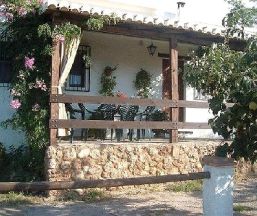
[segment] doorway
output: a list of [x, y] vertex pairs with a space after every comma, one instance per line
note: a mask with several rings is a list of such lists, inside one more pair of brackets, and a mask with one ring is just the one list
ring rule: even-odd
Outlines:
[[[169, 59], [163, 59], [162, 62], [162, 75], [163, 79], [162, 86], [162, 96], [163, 100], [165, 98], [170, 99], [171, 97], [171, 81], [170, 64]], [[179, 60], [178, 63], [178, 70], [179, 68], [178, 77], [178, 86], [179, 96], [179, 100], [184, 100], [184, 83], [183, 78], [184, 66], [184, 62], [183, 60]], [[184, 122], [184, 108], [179, 108], [179, 122]], [[167, 111], [169, 114], [169, 109]]]

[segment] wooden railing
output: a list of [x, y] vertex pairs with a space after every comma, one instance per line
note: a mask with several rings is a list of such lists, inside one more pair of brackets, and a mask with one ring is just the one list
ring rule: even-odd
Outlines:
[[66, 181], [48, 182], [50, 181], [32, 182], [0, 182], [0, 192], [21, 191], [25, 192], [30, 191], [36, 191], [59, 190], [73, 189], [90, 188], [97, 188], [116, 187], [123, 186], [138, 185], [153, 184], [157, 184], [171, 182], [186, 181], [190, 180], [209, 179], [211, 177], [209, 172], [195, 172], [197, 173], [179, 174], [168, 175], [158, 176], [139, 177], [129, 178], [108, 179], [88, 180]]
[[[49, 125], [51, 129], [64, 128], [126, 128], [145, 129], [143, 128], [154, 129], [169, 129], [173, 130], [182, 129], [209, 129], [210, 127], [207, 122], [202, 123], [196, 122], [186, 122], [164, 121], [120, 121], [98, 120], [77, 120], [71, 119], [67, 120], [61, 119], [55, 119], [51, 118]], [[63, 95], [59, 95], [53, 94], [50, 98], [50, 102], [54, 104], [59, 103], [74, 103], [97, 104], [113, 104], [117, 105], [126, 104], [142, 106], [154, 106], [164, 108], [162, 107], [174, 109], [181, 107], [184, 108], [207, 108], [209, 107], [207, 102], [189, 101], [181, 100], [177, 101], [166, 99], [150, 99], [128, 98], [115, 97], [105, 96], [89, 96]], [[227, 104], [228, 107], [232, 106], [232, 104]]]

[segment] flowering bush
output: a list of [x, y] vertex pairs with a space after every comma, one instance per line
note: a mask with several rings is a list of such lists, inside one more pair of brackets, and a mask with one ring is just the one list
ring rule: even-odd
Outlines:
[[45, 31], [48, 27], [52, 32], [51, 20], [47, 15], [41, 14], [41, 1], [33, 0], [7, 0], [2, 2], [5, 6], [4, 13], [6, 17], [5, 28], [4, 34], [7, 38], [10, 44], [9, 50], [12, 61], [12, 69], [13, 79], [11, 83], [10, 92], [13, 98], [10, 103], [11, 107], [16, 110], [11, 119], [2, 123], [2, 126], [11, 126], [12, 128], [21, 130], [25, 133], [30, 155], [27, 166], [30, 167], [31, 175], [31, 179], [43, 179], [43, 165], [45, 148], [47, 143], [49, 143], [49, 131], [48, 127], [49, 115], [49, 93], [51, 62], [51, 50], [52, 36], [49, 31]]
[[[43, 177], [43, 165], [45, 148], [49, 141], [49, 94], [51, 65], [52, 45], [52, 40], [54, 39], [62, 43], [69, 44], [74, 36], [78, 36], [81, 32], [81, 28], [68, 22], [55, 26], [52, 25], [52, 17], [45, 13], [42, 13], [43, 0], [1, 0], [0, 16], [5, 16], [4, 30], [3, 35], [9, 42], [9, 54], [12, 60], [12, 65], [13, 79], [11, 85], [10, 92], [13, 98], [9, 105], [16, 111], [10, 120], [0, 123], [5, 127], [10, 126], [15, 129], [19, 129], [25, 132], [29, 151], [30, 158], [29, 163], [32, 179]], [[90, 17], [86, 20], [82, 20], [81, 25], [87, 25], [88, 29], [93, 29], [98, 30], [104, 23], [116, 23], [115, 15], [111, 15], [110, 18], [101, 15], [99, 19]]]

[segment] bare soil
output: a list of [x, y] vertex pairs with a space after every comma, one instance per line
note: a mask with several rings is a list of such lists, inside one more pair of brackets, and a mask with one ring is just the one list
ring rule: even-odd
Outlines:
[[[6, 205], [0, 205], [0, 216], [7, 216], [14, 215], [21, 216], [51, 216], [55, 215], [62, 216], [84, 216], [82, 215], [91, 216], [129, 216], [133, 215], [138, 216], [181, 216], [188, 215], [193, 216], [198, 215], [202, 215], [202, 197], [201, 192], [193, 192], [189, 193], [181, 192], [159, 191], [153, 190], [149, 187], [148, 192], [142, 191], [136, 191], [138, 194], [133, 194], [130, 190], [125, 193], [113, 193], [111, 198], [101, 201], [93, 203], [78, 202], [50, 202], [48, 199], [39, 204]], [[255, 215], [257, 216], [257, 177], [253, 177], [236, 185], [234, 192], [234, 206], [237, 206], [243, 212], [235, 212], [234, 215], [238, 216]]]

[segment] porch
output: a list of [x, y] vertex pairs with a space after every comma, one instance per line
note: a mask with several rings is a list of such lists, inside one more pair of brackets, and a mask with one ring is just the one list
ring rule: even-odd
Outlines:
[[[211, 115], [208, 111], [208, 103], [205, 101], [197, 100], [194, 90], [186, 86], [183, 81], [183, 72], [184, 62], [189, 58], [188, 55], [197, 46], [188, 44], [177, 43], [174, 49], [170, 48], [172, 41], [152, 40], [148, 38], [131, 37], [112, 34], [105, 34], [101, 32], [94, 32], [84, 31], [77, 55], [84, 47], [89, 48], [91, 65], [87, 66], [86, 73], [79, 77], [76, 67], [76, 58], [65, 85], [63, 88], [63, 95], [52, 94], [51, 98], [52, 106], [59, 104], [58, 112], [55, 115], [59, 116], [59, 120], [55, 118], [51, 120], [50, 127], [57, 126], [53, 122], [59, 121], [58, 128], [63, 128], [65, 123], [68, 129], [72, 130], [72, 138], [84, 140], [100, 139], [104, 140], [117, 141], [116, 133], [122, 130], [124, 135], [117, 139], [120, 141], [150, 139], [163, 138], [163, 141], [177, 142], [179, 137], [183, 138], [187, 137], [192, 138], [216, 138], [211, 131], [207, 123]], [[113, 90], [114, 97], [99, 96], [99, 91], [101, 88], [100, 81], [106, 67], [114, 67], [118, 65], [112, 76], [116, 78], [117, 84]], [[140, 97], [134, 86], [136, 74], [141, 68], [145, 69], [151, 76], [151, 89], [147, 99]], [[70, 106], [70, 112], [75, 111], [75, 118], [66, 120], [60, 117], [60, 103]], [[147, 46], [152, 43], [158, 48], [154, 56], [148, 55]], [[97, 131], [105, 135], [92, 135], [92, 131]], [[116, 95], [117, 92], [127, 95], [122, 98]], [[129, 113], [134, 106], [133, 116], [128, 117]], [[60, 55], [56, 62], [61, 62]], [[125, 113], [121, 113], [121, 109], [126, 110]], [[169, 56], [173, 56], [173, 62]], [[58, 79], [58, 77], [52, 77], [52, 79]], [[160, 116], [155, 119], [156, 114]], [[170, 61], [173, 65], [170, 68]], [[67, 136], [62, 138], [67, 140]], [[150, 107], [152, 110], [148, 111]]]
[[[215, 148], [222, 141], [198, 140], [179, 140], [180, 132], [184, 136], [187, 132], [199, 135], [207, 131], [206, 135], [211, 132], [210, 125], [206, 122], [210, 116], [207, 101], [195, 100], [193, 90], [185, 86], [182, 78], [184, 61], [188, 60], [189, 53], [200, 45], [208, 45], [215, 41], [222, 41], [223, 39], [220, 35], [208, 34], [190, 29], [179, 28], [169, 25], [157, 25], [153, 23], [138, 22], [126, 19], [116, 25], [104, 26], [100, 31], [89, 31], [86, 26], [82, 25], [80, 20], [92, 15], [91, 11], [87, 13], [81, 13], [54, 7], [48, 10], [54, 14], [54, 20], [58, 25], [68, 21], [79, 25], [83, 31], [82, 39], [77, 41], [84, 47], [87, 53], [91, 53], [91, 67], [87, 65], [86, 70], [90, 81], [83, 78], [76, 79], [77, 73], [73, 73], [74, 79], [68, 77], [68, 73], [72, 74], [72, 67], [65, 75], [62, 70], [63, 66], [62, 43], [54, 41], [52, 61], [52, 73], [50, 102], [51, 106], [50, 131], [50, 145], [47, 150], [46, 157], [47, 177], [49, 181], [77, 179], [123, 178], [137, 176], [160, 175], [193, 172], [202, 170], [201, 162], [203, 155], [209, 155], [214, 154]], [[145, 99], [133, 88], [135, 75], [141, 68], [149, 72], [152, 76], [151, 84], [153, 91]], [[99, 82], [102, 74], [108, 65], [111, 69], [118, 67], [114, 75], [118, 84], [112, 91], [112, 96], [106, 96], [99, 94]], [[151, 114], [149, 118], [141, 119], [135, 118], [149, 107], [154, 107], [158, 112], [166, 114], [167, 118], [154, 119]], [[77, 119], [60, 117], [66, 104], [70, 105], [79, 112]], [[59, 135], [60, 130], [68, 130], [80, 130], [77, 138], [70, 144], [69, 137], [64, 138]], [[98, 130], [106, 132], [103, 137], [86, 136], [86, 140], [79, 133], [92, 130]], [[152, 44], [157, 47], [156, 53], [149, 55], [147, 48]], [[142, 130], [150, 131], [150, 137], [142, 137]], [[134, 107], [132, 118], [123, 117]], [[152, 131], [165, 131], [161, 138]], [[108, 114], [106, 118], [90, 118], [100, 113], [102, 117]], [[111, 107], [111, 114], [105, 110], [101, 107]], [[116, 141], [117, 135], [122, 130], [124, 134]], [[125, 93], [127, 97], [119, 96], [117, 92]], [[87, 119], [84, 114], [85, 109], [90, 115]], [[76, 60], [74, 52], [74, 59], [68, 64], [72, 65]], [[84, 86], [77, 86], [83, 80]], [[79, 87], [84, 91], [74, 91]], [[112, 139], [111, 132], [117, 134]], [[67, 79], [68, 85], [64, 83]], [[79, 45], [75, 50], [79, 50]]]

